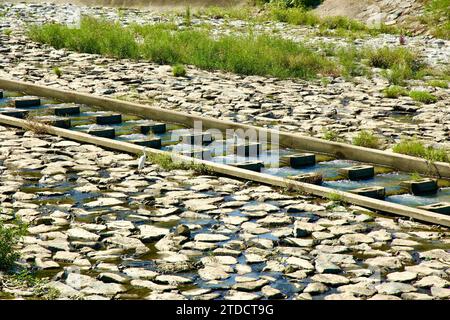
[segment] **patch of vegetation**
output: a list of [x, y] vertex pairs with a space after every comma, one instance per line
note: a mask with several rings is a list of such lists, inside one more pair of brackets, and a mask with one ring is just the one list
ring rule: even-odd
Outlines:
[[8, 280], [9, 283], [14, 286], [27, 288], [32, 290], [34, 296], [46, 300], [54, 300], [60, 296], [60, 292], [56, 289], [48, 286], [48, 279], [41, 279], [36, 277], [35, 273], [27, 269], [23, 269], [13, 274]]
[[207, 165], [190, 162], [181, 161], [173, 159], [170, 155], [164, 154], [150, 154], [148, 156], [151, 163], [159, 165], [162, 168], [169, 171], [176, 170], [192, 170], [198, 174], [203, 175], [209, 175], [213, 172]]
[[19, 242], [26, 233], [26, 225], [19, 220], [15, 220], [13, 224], [6, 224], [0, 220], [0, 271], [10, 271], [14, 266], [16, 262], [20, 257], [20, 254], [16, 251], [16, 247]]
[[385, 70], [384, 75], [388, 78], [389, 82], [395, 85], [403, 85], [405, 80], [419, 78], [423, 76], [426, 71], [426, 65], [419, 56], [419, 55], [406, 48], [394, 48], [384, 47], [379, 49], [368, 48], [365, 50], [364, 55], [368, 60], [370, 66], [377, 68], [383, 69]]
[[427, 83], [429, 86], [442, 88], [447, 89], [449, 88], [448, 81], [444, 80], [430, 80], [432, 81], [428, 81]]
[[343, 48], [339, 48], [335, 50], [334, 54], [337, 58], [341, 66], [341, 70], [343, 75], [348, 77], [359, 76], [367, 75], [369, 71], [367, 69], [361, 62], [362, 55], [361, 51], [356, 49], [354, 46]]
[[342, 205], [344, 201], [343, 202], [343, 198], [340, 193], [335, 192], [331, 192], [325, 197], [330, 201], [332, 201], [332, 204], [328, 206], [328, 209], [331, 209], [336, 207]]
[[369, 148], [378, 149], [379, 149], [381, 145], [381, 141], [380, 140], [374, 133], [370, 131], [362, 130], [353, 138], [352, 143], [355, 145]]
[[26, 123], [26, 128], [36, 134], [44, 134], [48, 133], [50, 128], [50, 124], [41, 119], [36, 119], [36, 116], [30, 113], [29, 112], [25, 119]]
[[338, 141], [340, 140], [339, 133], [337, 131], [333, 130], [329, 129], [331, 130], [324, 130], [323, 136], [322, 138], [329, 141]]
[[172, 67], [172, 72], [175, 77], [185, 77], [187, 73], [185, 68], [184, 65], [181, 64], [177, 64]]
[[415, 101], [426, 104], [429, 104], [437, 102], [437, 97], [426, 91], [421, 91], [417, 90], [415, 91], [411, 91], [409, 92], [409, 96]]
[[192, 15], [191, 11], [190, 6], [187, 6], [185, 10], [184, 17], [184, 21], [183, 21], [185, 26], [189, 26], [188, 27], [192, 25]]
[[398, 97], [407, 95], [408, 93], [406, 89], [400, 86], [393, 85], [383, 90], [385, 97], [390, 98], [398, 98]]
[[118, 24], [92, 18], [84, 17], [78, 30], [59, 24], [50, 24], [30, 27], [28, 34], [32, 40], [48, 44], [56, 48], [66, 48], [80, 52], [100, 54], [120, 58], [143, 58], [162, 64], [190, 64], [208, 70], [222, 70], [247, 75], [274, 76], [280, 78], [301, 78], [306, 79], [313, 78], [319, 75], [338, 75], [338, 69], [335, 63], [329, 59], [298, 43], [263, 34], [259, 35], [233, 35], [223, 36], [216, 39], [203, 30], [183, 29], [173, 30], [173, 25], [164, 24], [140, 26], [123, 27]]
[[263, 4], [270, 4], [279, 6], [287, 8], [312, 8], [316, 7], [321, 4], [324, 0], [256, 0], [255, 2], [260, 5]]
[[59, 78], [61, 78], [62, 74], [62, 70], [58, 67], [54, 67], [52, 70], [55, 75]]
[[419, 173], [415, 172], [413, 172], [410, 177], [410, 180], [417, 181], [423, 178], [421, 176]]
[[404, 154], [412, 156], [424, 158], [431, 161], [435, 161], [448, 162], [449, 160], [448, 154], [446, 150], [437, 148], [434, 148], [430, 146], [425, 146], [423, 142], [422, 142], [416, 138], [404, 138], [397, 144], [393, 148], [393, 152]]
[[429, 0], [425, 8], [425, 14], [421, 19], [423, 23], [427, 24], [431, 28], [432, 34], [436, 37], [446, 39], [450, 39], [450, 0]]
[[3, 30], [3, 34], [4, 34], [9, 37], [12, 33], [12, 29], [5, 29]]

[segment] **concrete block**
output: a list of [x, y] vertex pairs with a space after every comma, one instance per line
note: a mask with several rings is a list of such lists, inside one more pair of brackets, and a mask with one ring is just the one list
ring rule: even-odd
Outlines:
[[262, 151], [262, 144], [257, 142], [245, 142], [247, 143], [238, 144], [233, 146], [233, 151], [235, 155], [247, 157], [253, 156], [251, 157], [256, 157], [260, 155]]
[[299, 153], [301, 154], [297, 154], [289, 155], [281, 157], [281, 163], [285, 163], [293, 168], [300, 168], [302, 167], [314, 165], [316, 163], [316, 159], [315, 154], [309, 153]]
[[166, 125], [165, 123], [161, 123], [153, 122], [155, 123], [151, 123], [139, 125], [139, 126], [141, 133], [146, 134], [147, 134], [150, 132], [157, 134], [165, 133], [167, 129], [166, 130]]
[[87, 132], [88, 130], [85, 131], [90, 134], [96, 136], [106, 138], [114, 139], [115, 137], [115, 129], [113, 128], [97, 128], [93, 129], [88, 131], [90, 132]]
[[57, 116], [64, 116], [80, 114], [80, 106], [75, 105], [71, 105], [67, 104], [68, 105], [62, 104], [64, 105], [60, 105], [53, 107], [52, 107], [54, 115]]
[[341, 174], [350, 180], [358, 180], [369, 179], [374, 177], [374, 167], [369, 165], [357, 165], [351, 167], [343, 168], [339, 169], [339, 173]]
[[21, 119], [25, 119], [27, 116], [29, 112], [30, 111], [25, 110], [21, 110], [13, 108], [5, 108], [4, 110], [0, 110], [0, 114], [7, 116], [13, 117]]
[[421, 209], [437, 213], [448, 215], [450, 215], [450, 203], [446, 202], [438, 202], [440, 203], [436, 203], [424, 206], [420, 206], [417, 208]]
[[42, 117], [37, 117], [36, 119], [37, 121], [41, 121], [49, 125], [61, 128], [68, 129], [71, 127], [71, 122], [70, 118], [64, 117], [48, 116], [44, 116]]
[[39, 97], [29, 96], [26, 96], [22, 97], [18, 97], [13, 99], [13, 103], [14, 107], [19, 108], [26, 108], [40, 106], [41, 102], [40, 98]]
[[259, 172], [261, 172], [261, 170], [264, 166], [264, 163], [261, 161], [245, 161], [247, 162], [243, 162], [231, 164], [229, 165], [239, 168], [249, 170]]
[[118, 124], [122, 123], [122, 115], [120, 114], [111, 114], [107, 115], [102, 115], [96, 116], [96, 123], [99, 125], [103, 125]]
[[293, 176], [289, 176], [289, 180], [290, 179], [301, 182], [308, 183], [312, 184], [319, 185], [321, 184], [323, 180], [323, 176], [319, 173], [304, 173], [306, 174], [302, 174]]
[[207, 149], [198, 149], [194, 150], [189, 150], [181, 151], [180, 154], [185, 156], [190, 157], [197, 159], [206, 160], [211, 160], [212, 158], [211, 151]]
[[411, 193], [415, 195], [425, 194], [436, 193], [438, 189], [437, 180], [429, 178], [424, 178], [422, 179], [405, 181], [401, 182], [400, 186], [406, 189]]
[[384, 199], [385, 197], [385, 188], [381, 186], [372, 186], [370, 187], [366, 187], [350, 190], [351, 193], [354, 193], [359, 195], [377, 199]]
[[180, 141], [184, 144], [197, 145], [206, 145], [212, 142], [212, 136], [210, 133], [198, 132], [192, 132], [194, 133], [190, 133], [181, 135], [179, 141]]
[[144, 139], [140, 140], [136, 140], [130, 141], [133, 143], [142, 146], [149, 147], [147, 148], [160, 149], [161, 147], [161, 139], [159, 138], [151, 138], [153, 139], [148, 139], [144, 140]]

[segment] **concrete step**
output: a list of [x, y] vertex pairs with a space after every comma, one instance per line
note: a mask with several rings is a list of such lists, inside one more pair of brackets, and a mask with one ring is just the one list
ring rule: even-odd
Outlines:
[[426, 178], [421, 178], [423, 179], [404, 181], [400, 183], [400, 186], [408, 190], [410, 193], [415, 195], [428, 194], [436, 193], [438, 189], [437, 181], [436, 179]]
[[374, 176], [375, 170], [374, 172], [374, 167], [369, 165], [357, 165], [350, 167], [342, 168], [338, 170], [340, 174], [341, 174], [350, 180], [361, 180], [373, 178]]
[[363, 196], [365, 196], [381, 200], [385, 198], [386, 192], [384, 187], [380, 186], [373, 186], [369, 187], [366, 187], [350, 190], [351, 193], [354, 193]]
[[264, 163], [261, 161], [245, 161], [247, 162], [242, 162], [231, 164], [229, 165], [239, 168], [249, 170], [257, 172], [261, 172], [261, 170], [264, 166]]
[[280, 161], [282, 164], [286, 164], [292, 167], [293, 168], [300, 168], [302, 167], [314, 165], [316, 162], [316, 158], [315, 154], [309, 153], [298, 153], [300, 154], [295, 154], [281, 157]]
[[440, 203], [436, 203], [424, 206], [420, 206], [417, 208], [421, 209], [437, 213], [448, 215], [450, 215], [450, 203], [446, 202], [438, 202]]
[[13, 106], [16, 108], [27, 108], [39, 106], [41, 105], [41, 101], [39, 97], [29, 96], [25, 96], [23, 97], [18, 97], [13, 99]]

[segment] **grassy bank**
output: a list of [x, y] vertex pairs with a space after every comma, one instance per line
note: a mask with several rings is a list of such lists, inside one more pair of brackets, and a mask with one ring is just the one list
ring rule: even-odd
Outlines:
[[[279, 78], [295, 78], [308, 79], [324, 76], [354, 76], [369, 75], [373, 67], [382, 69], [386, 77], [394, 84], [401, 84], [406, 80], [419, 78], [428, 73], [427, 68], [418, 55], [405, 48], [384, 48], [380, 49], [366, 48], [361, 49], [351, 46], [345, 49], [323, 44], [306, 45], [267, 34], [255, 34], [250, 30], [245, 34], [236, 34], [212, 37], [207, 29], [183, 26], [179, 27], [173, 24], [135, 25], [124, 27], [117, 23], [84, 17], [78, 30], [59, 24], [49, 24], [30, 27], [28, 34], [32, 40], [50, 45], [58, 49], [65, 48], [79, 52], [97, 54], [119, 58], [143, 59], [162, 64], [170, 64], [180, 71], [182, 65], [193, 65], [206, 70], [222, 70], [244, 75], [272, 76]], [[178, 71], [176, 75], [183, 76]]]
[[65, 48], [80, 52], [100, 54], [120, 58], [147, 59], [157, 63], [174, 65], [181, 64], [194, 65], [205, 70], [223, 70], [245, 75], [260, 75], [284, 78], [290, 77], [307, 79], [320, 75], [335, 75], [338, 71], [336, 64], [330, 59], [300, 44], [267, 35], [233, 35], [220, 37], [216, 39], [212, 38], [207, 31], [188, 28], [181, 30], [170, 24], [165, 24], [123, 27], [118, 24], [86, 17], [82, 20], [80, 29], [69, 28], [58, 24], [49, 24], [42, 26], [34, 26], [30, 28], [29, 35], [32, 40], [48, 44], [56, 48]]

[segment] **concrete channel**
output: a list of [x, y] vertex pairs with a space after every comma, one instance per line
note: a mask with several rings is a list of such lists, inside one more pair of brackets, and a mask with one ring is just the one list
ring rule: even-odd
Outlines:
[[[431, 163], [422, 159], [339, 143], [332, 142], [285, 132], [272, 130], [220, 120], [195, 116], [174, 111], [81, 93], [67, 91], [16, 81], [0, 79], [0, 89], [24, 93], [25, 94], [51, 98], [61, 101], [95, 106], [108, 111], [121, 114], [134, 114], [142, 118], [180, 124], [191, 128], [195, 121], [201, 121], [204, 129], [241, 129], [245, 130], [252, 129], [269, 137], [276, 133], [279, 137], [279, 145], [293, 149], [331, 155], [337, 158], [352, 160], [400, 169], [407, 172], [419, 172], [429, 176], [450, 177], [450, 165], [446, 163]], [[327, 197], [331, 194], [338, 194], [343, 201], [375, 210], [412, 218], [429, 223], [450, 226], [450, 215], [439, 213], [446, 211], [436, 204], [428, 205], [431, 211], [390, 202], [366, 196], [370, 190], [353, 193], [291, 179], [245, 169], [241, 166], [223, 164], [192, 157], [150, 147], [144, 149], [144, 146], [134, 143], [112, 139], [87, 133], [54, 126], [46, 125], [46, 132], [69, 139], [85, 143], [90, 143], [110, 149], [135, 154], [141, 154], [144, 150], [149, 154], [163, 154], [171, 156], [173, 160], [205, 165], [211, 170], [219, 174], [231, 176], [323, 197]], [[0, 114], [0, 123], [7, 125], [24, 128], [30, 127], [28, 121], [9, 115]], [[108, 121], [118, 122], [120, 117], [116, 114], [106, 118], [97, 118], [97, 122]], [[367, 175], [373, 174], [368, 165], [360, 166], [359, 171]], [[305, 161], [310, 161], [310, 156], [306, 155]], [[349, 178], [354, 173], [347, 173]]]

